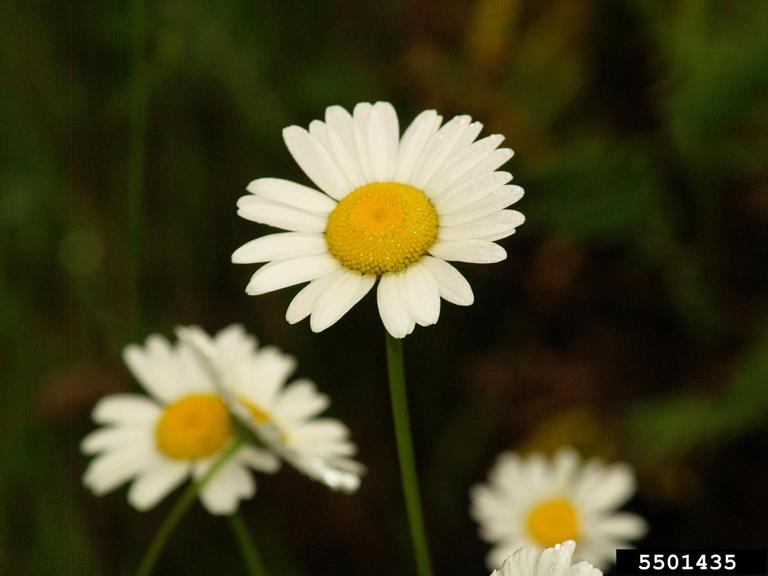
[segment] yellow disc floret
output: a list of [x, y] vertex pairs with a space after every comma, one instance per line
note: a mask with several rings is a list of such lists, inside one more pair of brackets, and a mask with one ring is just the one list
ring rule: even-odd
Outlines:
[[409, 185], [392, 182], [381, 182], [365, 185], [356, 189], [340, 201], [329, 217], [326, 232], [326, 237], [331, 253], [347, 268], [366, 274], [380, 275], [403, 270], [420, 259], [436, 240], [438, 229], [438, 217], [434, 207], [423, 191]]
[[557, 498], [538, 503], [530, 512], [527, 521], [527, 528], [532, 539], [545, 547], [551, 547], [568, 540], [577, 540], [579, 535], [579, 523], [576, 509], [570, 501], [562, 498]]
[[194, 460], [209, 457], [222, 448], [232, 436], [232, 425], [226, 404], [215, 394], [192, 394], [179, 399], [166, 407], [156, 427], [155, 434], [158, 448], [169, 458], [184, 460]]

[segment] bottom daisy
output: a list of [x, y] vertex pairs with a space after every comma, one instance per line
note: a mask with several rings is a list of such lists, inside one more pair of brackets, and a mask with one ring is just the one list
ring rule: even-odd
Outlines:
[[279, 460], [269, 452], [250, 445], [240, 445], [235, 433], [228, 408], [217, 393], [195, 353], [184, 343], [172, 344], [162, 337], [155, 335], [149, 337], [144, 348], [132, 344], [124, 350], [124, 359], [130, 370], [150, 395], [118, 394], [105, 397], [95, 407], [92, 414], [94, 421], [104, 426], [84, 437], [81, 445], [82, 451], [95, 457], [86, 470], [83, 481], [96, 495], [102, 495], [130, 481], [128, 500], [133, 507], [142, 511], [151, 508], [187, 479], [200, 480], [214, 465], [220, 464], [214, 475], [202, 486], [198, 497], [212, 514], [229, 514], [236, 510], [240, 500], [252, 497], [255, 492], [255, 482], [251, 470], [274, 473], [279, 467]]
[[490, 576], [602, 576], [602, 572], [587, 561], [572, 564], [572, 560], [576, 546], [575, 541], [568, 541], [543, 550], [530, 547], [522, 547], [517, 549], [504, 561], [499, 569], [494, 571]]

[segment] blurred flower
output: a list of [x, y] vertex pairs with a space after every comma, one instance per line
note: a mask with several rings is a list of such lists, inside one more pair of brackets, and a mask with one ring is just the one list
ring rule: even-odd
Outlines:
[[576, 546], [575, 542], [571, 540], [542, 550], [538, 548], [526, 547], [518, 548], [506, 559], [498, 570], [494, 570], [491, 576], [602, 576], [602, 572], [587, 562], [583, 561], [572, 565], [572, 559]]
[[297, 365], [295, 359], [273, 347], [257, 348], [257, 340], [238, 325], [231, 325], [212, 337], [197, 327], [178, 328], [179, 338], [191, 345], [208, 368], [214, 384], [238, 421], [250, 430], [261, 444], [308, 476], [334, 489], [350, 492], [357, 490], [364, 467], [350, 458], [356, 453], [356, 447], [349, 439], [349, 429], [338, 420], [317, 416], [329, 406], [329, 397], [318, 392], [314, 384], [304, 378], [285, 384]]
[[630, 467], [624, 464], [606, 465], [596, 459], [584, 462], [575, 450], [563, 447], [550, 459], [538, 453], [523, 457], [511, 452], [502, 454], [489, 474], [489, 483], [476, 486], [471, 491], [471, 513], [480, 526], [481, 537], [495, 545], [488, 557], [489, 566], [496, 566], [511, 552], [521, 546], [531, 546], [540, 549], [570, 540], [580, 543], [577, 559], [586, 560], [602, 568], [613, 561], [615, 549], [627, 546], [627, 542], [642, 537], [647, 530], [645, 520], [634, 514], [614, 511], [632, 496], [636, 488], [634, 475]]
[[312, 331], [319, 332], [334, 324], [371, 289], [379, 277], [377, 300], [382, 321], [391, 335], [402, 339], [418, 324], [424, 326], [437, 323], [441, 298], [458, 305], [471, 305], [474, 297], [468, 281], [447, 260], [487, 264], [504, 260], [507, 252], [494, 241], [510, 236], [525, 219], [520, 212], [504, 209], [522, 198], [523, 188], [507, 184], [513, 176], [496, 170], [514, 154], [507, 148], [498, 149], [504, 137], [495, 134], [476, 141], [483, 125], [467, 116], [458, 116], [441, 126], [442, 117], [432, 110], [422, 112], [400, 137], [397, 113], [388, 102], [358, 103], [352, 115], [338, 105], [327, 108], [324, 122], [312, 121], [308, 131], [295, 125], [284, 129], [284, 141], [297, 163], [322, 192], [285, 180], [264, 177], [248, 184], [249, 195], [238, 199], [238, 214], [247, 219], [290, 231], [255, 239], [236, 250], [231, 259], [236, 263], [268, 262], [253, 275], [245, 291], [253, 296], [310, 281], [292, 300], [285, 318], [293, 324], [309, 316]]
[[[92, 411], [94, 421], [105, 426], [84, 437], [81, 445], [83, 452], [96, 456], [85, 472], [83, 483], [99, 496], [132, 480], [127, 499], [137, 510], [148, 510], [190, 476], [199, 480], [229, 450], [235, 450], [202, 487], [199, 499], [212, 514], [227, 514], [236, 510], [239, 500], [251, 497], [255, 492], [255, 484], [249, 468], [264, 472], [275, 472], [280, 462], [269, 452], [250, 445], [232, 446], [237, 439], [227, 405], [217, 393], [206, 369], [194, 351], [184, 342], [172, 344], [160, 335], [151, 335], [143, 348], [133, 344], [124, 349], [124, 360], [133, 374], [149, 394], [115, 394], [103, 398]], [[269, 353], [261, 359], [262, 371], [281, 370], [278, 359]]]

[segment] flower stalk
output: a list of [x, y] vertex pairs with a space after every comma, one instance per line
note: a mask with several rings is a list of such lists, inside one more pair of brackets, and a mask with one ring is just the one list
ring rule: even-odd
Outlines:
[[433, 576], [422, 509], [409, 415], [405, 377], [402, 340], [393, 337], [387, 332], [386, 342], [388, 373], [394, 426], [399, 459], [402, 485], [418, 576]]

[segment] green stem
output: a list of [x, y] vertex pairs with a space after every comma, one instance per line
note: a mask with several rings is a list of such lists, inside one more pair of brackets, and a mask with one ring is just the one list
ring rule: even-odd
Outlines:
[[400, 464], [401, 478], [414, 552], [419, 576], [432, 576], [432, 571], [420, 497], [407, 400], [402, 341], [386, 333], [387, 361], [393, 418]]
[[240, 548], [241, 554], [248, 571], [251, 576], [266, 576], [267, 573], [260, 555], [256, 547], [245, 522], [239, 514], [236, 512], [229, 516], [230, 525]]
[[170, 536], [205, 484], [226, 462], [237, 450], [243, 444], [242, 440], [238, 439], [232, 443], [228, 449], [222, 453], [205, 474], [197, 482], [193, 482], [181, 496], [157, 532], [145, 554], [135, 576], [149, 576]]

